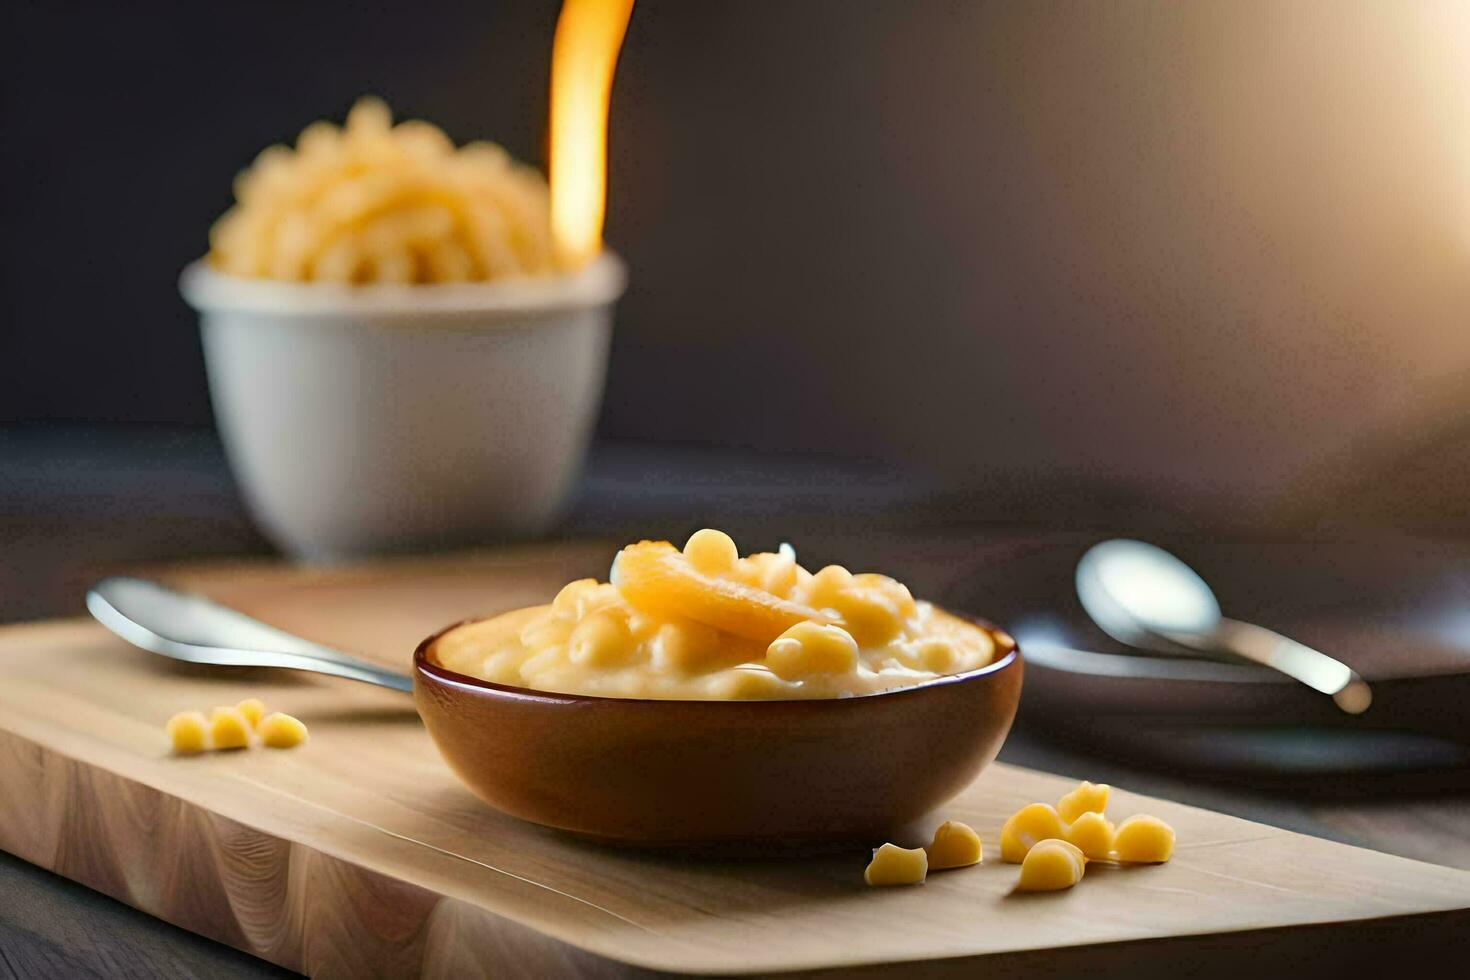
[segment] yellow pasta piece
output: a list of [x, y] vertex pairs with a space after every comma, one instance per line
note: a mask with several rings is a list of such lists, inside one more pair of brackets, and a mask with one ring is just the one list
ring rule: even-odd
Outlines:
[[859, 659], [859, 647], [854, 637], [841, 627], [801, 621], [783, 633], [767, 647], [764, 664], [774, 673], [784, 679], [793, 680], [817, 674], [847, 674], [855, 669]]
[[942, 674], [952, 672], [961, 661], [963, 654], [953, 643], [942, 637], [931, 637], [920, 641], [912, 647], [909, 659], [917, 668]]
[[726, 642], [715, 629], [691, 620], [670, 620], [659, 625], [651, 662], [655, 667], [685, 673], [690, 673], [711, 669], [730, 657], [723, 649]]
[[626, 617], [609, 610], [600, 610], [583, 619], [573, 630], [568, 641], [569, 658], [572, 663], [593, 667], [609, 667], [624, 663], [634, 650], [634, 642]]
[[1118, 826], [1114, 841], [1115, 854], [1119, 861], [1134, 863], [1166, 863], [1172, 856], [1176, 838], [1174, 830], [1166, 823], [1158, 818], [1147, 815], [1136, 815], [1125, 820]]
[[1080, 849], [1091, 860], [1105, 860], [1109, 858], [1114, 847], [1115, 827], [1099, 812], [1089, 811], [1083, 813], [1066, 828], [1065, 839]]
[[206, 750], [209, 746], [209, 722], [200, 711], [182, 711], [171, 717], [165, 725], [174, 753], [182, 755], [196, 754]]
[[768, 669], [762, 666], [745, 664], [716, 675], [709, 685], [709, 691], [720, 699], [739, 699], [744, 700], [767, 699], [778, 699], [791, 693], [792, 688]]
[[264, 702], [257, 698], [248, 698], [239, 702], [235, 707], [246, 720], [252, 729], [258, 727], [262, 718], [266, 712]]
[[937, 829], [930, 845], [927, 849], [929, 870], [939, 870], [963, 867], [981, 863], [983, 856], [982, 842], [978, 834], [968, 825], [955, 821], [946, 821]]
[[906, 849], [890, 843], [886, 843], [874, 851], [872, 858], [864, 873], [864, 881], [871, 886], [885, 886], [918, 884], [924, 882], [928, 869], [928, 856], [923, 848]]
[[903, 617], [912, 617], [917, 611], [917, 603], [909, 589], [902, 583], [886, 575], [874, 573], [859, 573], [852, 576], [852, 581], [855, 586], [876, 591], [887, 597]]
[[790, 598], [799, 580], [802, 571], [792, 557], [774, 553], [764, 552], [750, 555], [738, 561], [734, 574], [736, 579], [753, 588], [761, 589], [782, 598]]
[[895, 603], [880, 590], [853, 585], [839, 590], [826, 603], [840, 615], [843, 627], [863, 646], [876, 646], [886, 644], [900, 633], [904, 621]]
[[667, 543], [646, 541], [624, 547], [615, 559], [610, 581], [627, 601], [654, 616], [690, 618], [729, 633], [768, 643], [794, 625], [808, 620], [822, 622], [826, 619], [814, 609], [723, 577], [707, 575], [695, 568], [686, 556]]
[[561, 588], [552, 602], [552, 609], [560, 616], [575, 619], [581, 615], [580, 603], [584, 597], [598, 588], [599, 584], [595, 578], [584, 578], [570, 582]]
[[291, 715], [277, 712], [265, 717], [260, 723], [259, 732], [262, 742], [266, 747], [282, 749], [295, 747], [305, 742], [308, 737], [308, 730], [305, 724]]
[[532, 620], [523, 627], [519, 635], [520, 642], [526, 650], [535, 651], [564, 644], [568, 641], [575, 625], [572, 621], [554, 614], [548, 614]]
[[1107, 784], [1096, 784], [1084, 780], [1079, 785], [1060, 799], [1056, 807], [1058, 813], [1063, 821], [1070, 823], [1086, 812], [1105, 813], [1111, 787]]
[[828, 565], [818, 570], [806, 584], [804, 595], [798, 597], [798, 601], [802, 601], [814, 607], [830, 607], [838, 594], [852, 584], [853, 576], [845, 567], [838, 565]]
[[722, 575], [733, 571], [739, 558], [738, 550], [732, 538], [722, 531], [706, 528], [694, 533], [684, 545], [683, 553], [695, 570], [706, 575]]
[[1055, 891], [1070, 888], [1082, 880], [1085, 870], [1086, 858], [1076, 846], [1058, 839], [1048, 839], [1039, 842], [1028, 851], [1022, 863], [1017, 888], [1021, 891]]
[[1064, 835], [1064, 826], [1055, 808], [1045, 803], [1033, 803], [1016, 812], [1003, 826], [1000, 839], [1002, 861], [1010, 863], [1021, 863], [1031, 848], [1038, 842], [1045, 839], [1061, 839]]
[[213, 711], [209, 722], [211, 743], [215, 749], [237, 749], [249, 747], [251, 728], [245, 716], [234, 707], [217, 707]]

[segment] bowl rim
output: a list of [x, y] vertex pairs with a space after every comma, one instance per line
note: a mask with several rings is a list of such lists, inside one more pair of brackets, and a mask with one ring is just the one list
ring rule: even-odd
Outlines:
[[201, 314], [238, 313], [298, 319], [370, 318], [384, 321], [473, 318], [478, 322], [525, 320], [528, 316], [607, 307], [621, 296], [627, 284], [627, 267], [616, 254], [606, 250], [578, 269], [549, 276], [526, 276], [474, 283], [349, 285], [250, 278], [221, 272], [210, 266], [205, 256], [184, 267], [177, 282], [184, 301]]
[[495, 682], [454, 671], [428, 659], [428, 650], [440, 638], [455, 629], [494, 617], [490, 616], [469, 618], [452, 623], [432, 633], [416, 646], [413, 657], [415, 679], [424, 674], [440, 684], [479, 690], [520, 700], [556, 704], [686, 705], [750, 705], [754, 704], [807, 705], [830, 705], [862, 702], [872, 699], [918, 692], [999, 673], [1020, 663], [1022, 659], [1019, 645], [1008, 632], [984, 618], [943, 610], [949, 614], [984, 629], [1000, 642], [1008, 644], [1009, 648], [1005, 655], [984, 665], [965, 672], [942, 675], [916, 684], [863, 694], [826, 698], [723, 699], [617, 697], [546, 691]]

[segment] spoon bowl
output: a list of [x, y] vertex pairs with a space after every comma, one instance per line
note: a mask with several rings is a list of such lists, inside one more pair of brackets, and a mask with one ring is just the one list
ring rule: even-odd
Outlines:
[[1355, 715], [1365, 712], [1373, 702], [1370, 686], [1343, 662], [1265, 628], [1224, 617], [1214, 591], [1196, 571], [1167, 551], [1143, 542], [1117, 538], [1094, 545], [1079, 560], [1075, 575], [1076, 592], [1085, 611], [1104, 632], [1125, 645], [1168, 655], [1243, 659], [1272, 668], [1329, 697], [1344, 712]]
[[1167, 639], [1171, 635], [1209, 636], [1217, 630], [1223, 616], [1217, 598], [1201, 576], [1177, 557], [1151, 544], [1116, 538], [1091, 547], [1078, 562], [1075, 579], [1077, 593], [1086, 611], [1102, 630], [1123, 644], [1167, 654], [1198, 655], [1193, 649]]

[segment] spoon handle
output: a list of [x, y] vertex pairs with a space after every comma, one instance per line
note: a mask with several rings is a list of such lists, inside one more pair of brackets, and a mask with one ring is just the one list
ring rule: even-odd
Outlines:
[[340, 651], [300, 638], [198, 596], [176, 591], [154, 581], [117, 576], [97, 583], [86, 593], [87, 608], [100, 623], [128, 642], [155, 653], [189, 662], [221, 665], [276, 667], [309, 671], [367, 682], [403, 692], [413, 689], [410, 677]]
[[[1371, 689], [1364, 679], [1344, 663], [1301, 643], [1261, 626], [1222, 617], [1218, 626], [1209, 636], [1209, 645], [1279, 671], [1328, 696], [1346, 713], [1356, 715], [1365, 712], [1372, 702]], [[1171, 634], [1170, 639], [1188, 646], [1198, 646], [1199, 638], [1183, 637]]]

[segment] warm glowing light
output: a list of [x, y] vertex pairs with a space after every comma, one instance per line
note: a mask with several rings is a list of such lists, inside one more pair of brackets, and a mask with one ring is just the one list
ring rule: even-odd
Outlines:
[[552, 54], [550, 132], [549, 145], [552, 230], [564, 263], [577, 266], [600, 252], [606, 193], [606, 144], [611, 87], [617, 59], [634, 0], [565, 0], [557, 23]]

